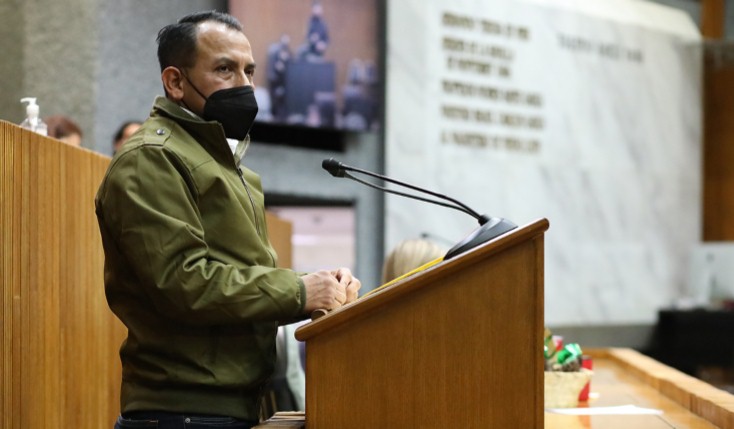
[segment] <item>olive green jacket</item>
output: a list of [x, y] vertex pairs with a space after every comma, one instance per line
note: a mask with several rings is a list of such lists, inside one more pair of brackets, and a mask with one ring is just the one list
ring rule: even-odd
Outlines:
[[265, 222], [263, 195], [259, 177], [248, 169], [238, 167], [219, 124], [195, 118], [168, 99], [160, 97], [155, 102], [150, 117], [113, 159], [98, 191], [95, 202], [105, 255], [105, 291], [110, 308], [128, 328], [128, 336], [120, 351], [123, 369], [121, 411], [146, 410], [215, 414], [255, 420], [258, 416], [258, 401], [262, 385], [271, 375], [275, 360], [275, 336], [279, 320], [292, 320], [302, 314], [305, 301], [305, 285], [294, 271], [275, 268], [277, 258], [268, 238]]

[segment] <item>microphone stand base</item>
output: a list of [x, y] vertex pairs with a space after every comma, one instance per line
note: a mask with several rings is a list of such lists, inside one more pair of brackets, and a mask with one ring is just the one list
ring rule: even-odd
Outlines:
[[475, 247], [484, 243], [498, 236], [517, 228], [517, 225], [505, 219], [493, 217], [485, 224], [479, 227], [449, 250], [443, 260], [448, 260]]

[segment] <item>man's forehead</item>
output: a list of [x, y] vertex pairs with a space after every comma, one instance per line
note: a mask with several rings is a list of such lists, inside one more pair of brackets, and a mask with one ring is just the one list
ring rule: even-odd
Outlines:
[[197, 28], [199, 32], [207, 31], [211, 30], [218, 31], [232, 31], [242, 33], [242, 32], [222, 22], [214, 20], [207, 20], [201, 22], [197, 24]]
[[243, 32], [218, 21], [205, 21], [197, 24], [197, 38], [219, 38], [224, 37], [229, 38], [231, 37], [244, 39], [249, 45], [249, 41]]
[[252, 55], [249, 41], [243, 32], [216, 21], [206, 21], [198, 25], [197, 32], [197, 50], [201, 53], [206, 53], [213, 54], [218, 56], [217, 52], [230, 52], [235, 49], [242, 51], [243, 54], [250, 56]]

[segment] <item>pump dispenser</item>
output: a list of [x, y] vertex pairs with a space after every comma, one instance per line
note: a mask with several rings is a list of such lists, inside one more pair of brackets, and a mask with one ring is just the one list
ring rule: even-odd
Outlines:
[[26, 97], [19, 100], [23, 103], [28, 103], [26, 110], [26, 117], [20, 125], [22, 127], [28, 129], [44, 136], [47, 136], [47, 126], [39, 117], [40, 108], [36, 103], [36, 97]]

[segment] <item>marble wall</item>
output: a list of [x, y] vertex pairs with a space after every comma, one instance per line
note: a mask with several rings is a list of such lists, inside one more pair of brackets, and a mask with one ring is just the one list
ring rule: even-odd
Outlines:
[[[657, 310], [685, 294], [689, 251], [699, 240], [701, 225], [701, 41], [696, 25], [680, 10], [638, 1], [608, 1], [406, 0], [388, 2], [386, 173], [454, 197], [482, 213], [503, 217], [521, 225], [545, 216], [552, 224], [546, 236], [546, 321], [550, 324], [611, 324], [654, 322]], [[477, 225], [465, 214], [396, 197], [386, 198], [386, 250], [401, 240], [428, 232], [446, 243], [456, 242]]]

